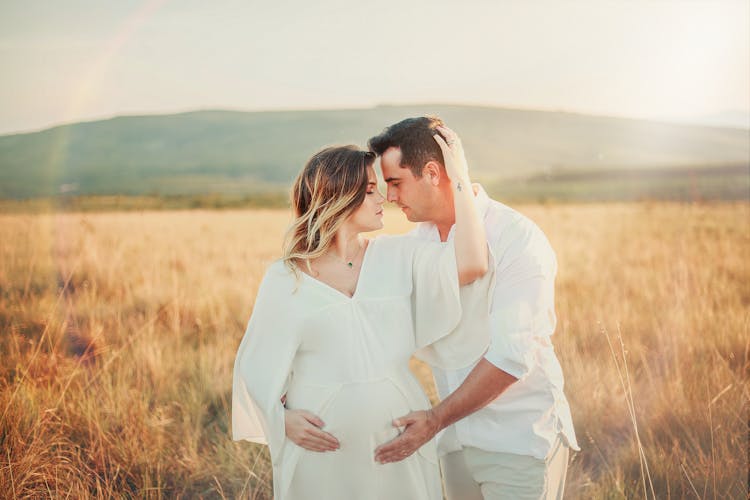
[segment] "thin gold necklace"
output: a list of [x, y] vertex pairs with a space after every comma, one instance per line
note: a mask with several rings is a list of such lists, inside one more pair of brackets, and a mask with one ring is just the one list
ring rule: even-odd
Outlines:
[[353, 263], [362, 251], [366, 246], [368, 244], [364, 243], [360, 247], [356, 253], [352, 258], [352, 259], [348, 261], [342, 258], [337, 255], [332, 251], [329, 253], [334, 259], [349, 267], [350, 269], [353, 268]]

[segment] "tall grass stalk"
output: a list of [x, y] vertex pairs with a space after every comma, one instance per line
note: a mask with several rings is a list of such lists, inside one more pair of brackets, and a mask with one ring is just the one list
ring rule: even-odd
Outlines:
[[[638, 448], [642, 482], [643, 486], [644, 497], [648, 500], [648, 496], [647, 492], [650, 490], [653, 499], [657, 499], [656, 495], [654, 491], [653, 484], [648, 466], [648, 461], [644, 452], [644, 448], [639, 433], [633, 394], [627, 362], [627, 352], [622, 337], [619, 324], [618, 325], [617, 341], [619, 341], [620, 355], [619, 361], [609, 335], [606, 329], [602, 328], [602, 332], [606, 337], [610, 352], [616, 368], [624, 394], [629, 415], [633, 429], [637, 447]], [[646, 489], [646, 482], [648, 481], [649, 490]]]

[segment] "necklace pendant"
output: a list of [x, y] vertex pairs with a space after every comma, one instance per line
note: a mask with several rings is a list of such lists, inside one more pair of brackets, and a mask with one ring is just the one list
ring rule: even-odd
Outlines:
[[353, 267], [353, 263], [352, 262], [348, 262], [347, 264], [349, 268], [352, 268]]

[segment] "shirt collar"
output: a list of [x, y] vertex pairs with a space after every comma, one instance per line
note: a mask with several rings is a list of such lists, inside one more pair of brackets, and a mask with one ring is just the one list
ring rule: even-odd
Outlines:
[[472, 185], [475, 190], [475, 200], [479, 213], [481, 219], [484, 219], [489, 209], [491, 200], [482, 186], [478, 183], [473, 183]]

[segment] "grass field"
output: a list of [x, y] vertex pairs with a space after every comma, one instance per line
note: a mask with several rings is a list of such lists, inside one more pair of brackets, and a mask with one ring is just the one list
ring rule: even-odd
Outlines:
[[[281, 237], [289, 218], [285, 211], [239, 210], [81, 213], [0, 216], [0, 496], [23, 498], [56, 497], [229, 497], [269, 498], [271, 478], [267, 452], [256, 444], [231, 442], [229, 430], [232, 364], [265, 266], [279, 254]], [[706, 204], [634, 203], [630, 204], [528, 205], [518, 206], [545, 230], [558, 254], [556, 349], [566, 375], [566, 386], [582, 451], [573, 457], [566, 490], [568, 498], [745, 498], [747, 494], [748, 417], [750, 348], [750, 204]], [[409, 229], [398, 213], [387, 213], [386, 225], [392, 233]], [[431, 392], [428, 368], [415, 362], [412, 368]]]

